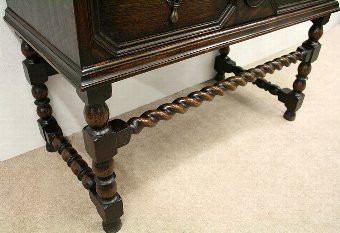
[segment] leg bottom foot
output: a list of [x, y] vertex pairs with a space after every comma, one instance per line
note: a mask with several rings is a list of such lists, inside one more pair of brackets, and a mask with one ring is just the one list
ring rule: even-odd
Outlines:
[[112, 222], [107, 223], [103, 221], [102, 226], [103, 224], [103, 230], [107, 233], [115, 233], [119, 231], [121, 229], [122, 225], [121, 219], [119, 218]]
[[289, 121], [294, 121], [296, 118], [296, 113], [288, 110], [284, 113], [284, 118]]
[[47, 151], [52, 153], [57, 151], [51, 144], [47, 143], [46, 144], [46, 149]]

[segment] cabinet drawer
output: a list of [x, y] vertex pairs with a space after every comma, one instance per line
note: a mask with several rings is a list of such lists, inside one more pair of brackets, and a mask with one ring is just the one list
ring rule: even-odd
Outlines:
[[[102, 33], [108, 36], [114, 41], [118, 43], [122, 43], [176, 30], [200, 25], [207, 22], [218, 21], [228, 6], [230, 6], [230, 1], [222, 0], [166, 0], [157, 0], [153, 1], [145, 0], [126, 0], [122, 1], [108, 0], [102, 0], [98, 1], [92, 1], [93, 5], [93, 9], [96, 13], [97, 17], [95, 20], [97, 29]], [[179, 2], [177, 9], [178, 20], [175, 24], [171, 22], [171, 15], [175, 11], [171, 4], [174, 2]]]
[[215, 50], [296, 24], [321, 17], [325, 17], [339, 10], [338, 1], [334, 0], [182, 0], [178, 9], [178, 22], [171, 22], [170, 18], [173, 9], [168, 0], [31, 0], [27, 1], [17, 0], [7, 0], [8, 7], [6, 11], [5, 19], [14, 30], [50, 62], [56, 69], [62, 73], [79, 89], [85, 89], [108, 82], [115, 82], [173, 63]]
[[[165, 0], [157, 0], [153, 1], [143, 0], [126, 0], [122, 1], [110, 0], [91, 0], [92, 22], [95, 41], [108, 51], [115, 57], [120, 57], [125, 55], [134, 54], [161, 48], [176, 42], [184, 41], [189, 44], [191, 39], [198, 38], [218, 31], [224, 28], [246, 23], [252, 21], [266, 18], [275, 14], [272, 3], [273, 0]], [[175, 11], [178, 14], [175, 23], [172, 17]], [[178, 3], [176, 10], [173, 5], [174, 1]]]
[[[172, 40], [177, 39], [176, 34], [187, 39], [196, 35], [219, 29], [221, 27], [236, 8], [232, 1], [226, 0], [158, 0], [153, 1], [143, 0], [126, 0], [122, 1], [108, 0], [99, 0], [101, 1], [91, 0], [92, 11], [94, 16], [93, 23], [96, 39], [113, 53], [117, 56], [128, 53], [135, 47], [142, 44], [145, 49], [156, 43], [168, 43], [171, 36]], [[178, 18], [177, 22], [173, 22], [171, 17], [176, 11]], [[172, 5], [173, 2], [179, 2], [177, 10]]]

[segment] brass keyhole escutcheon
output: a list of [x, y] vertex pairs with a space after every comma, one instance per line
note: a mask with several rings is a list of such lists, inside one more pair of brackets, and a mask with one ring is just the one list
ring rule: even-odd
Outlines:
[[178, 9], [180, 7], [182, 0], [167, 0], [169, 6], [172, 10], [172, 12], [170, 18], [170, 22], [174, 24], [178, 22], [179, 18]]

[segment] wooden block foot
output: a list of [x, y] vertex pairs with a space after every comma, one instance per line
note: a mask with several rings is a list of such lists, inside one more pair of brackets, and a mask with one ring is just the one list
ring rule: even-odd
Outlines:
[[121, 229], [122, 225], [121, 219], [119, 218], [112, 222], [107, 223], [103, 221], [102, 223], [103, 229], [106, 233], [115, 233], [119, 231]]
[[294, 121], [296, 117], [296, 112], [300, 109], [305, 97], [303, 93], [306, 87], [306, 81], [308, 80], [308, 76], [311, 72], [312, 68], [312, 63], [316, 61], [319, 55], [321, 47], [319, 40], [322, 36], [323, 32], [323, 26], [329, 21], [329, 15], [312, 21], [313, 25], [309, 31], [309, 39], [304, 42], [302, 46], [298, 48], [298, 51], [301, 51], [304, 55], [298, 68], [298, 73], [295, 81], [293, 85], [293, 90], [291, 91], [288, 89], [283, 89], [281, 94], [279, 96], [279, 100], [284, 103], [287, 108], [287, 110], [284, 115], [284, 118], [289, 121]]
[[46, 143], [46, 144], [46, 149], [47, 151], [53, 153], [58, 151], [51, 145], [52, 144]]
[[92, 201], [96, 207], [99, 214], [103, 220], [103, 227], [106, 233], [107, 232], [118, 232], [120, 229], [122, 225], [120, 218], [123, 214], [123, 203], [122, 199], [118, 193], [114, 193], [116, 194], [110, 199], [105, 200], [101, 198], [96, 194], [90, 191], [89, 193]]
[[287, 110], [284, 114], [284, 118], [289, 121], [294, 121], [296, 118], [296, 112], [294, 112]]

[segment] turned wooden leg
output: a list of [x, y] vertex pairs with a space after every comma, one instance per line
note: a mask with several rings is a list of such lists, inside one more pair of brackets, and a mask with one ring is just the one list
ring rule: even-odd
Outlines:
[[103, 220], [103, 227], [106, 232], [117, 232], [121, 227], [121, 223], [120, 218], [123, 214], [123, 205], [122, 200], [117, 191], [117, 185], [115, 179], [113, 155], [117, 154], [117, 149], [129, 143], [131, 137], [131, 133], [126, 123], [121, 120], [115, 120], [108, 123], [109, 115], [109, 111], [105, 102], [112, 94], [111, 85], [95, 89], [85, 92], [78, 92], [79, 95], [86, 104], [84, 114], [88, 125], [84, 130], [84, 136], [86, 149], [93, 159], [93, 171], [63, 135], [62, 131], [52, 114], [52, 109], [48, 95], [48, 91], [47, 87], [44, 83], [48, 80], [48, 77], [57, 73], [25, 40], [22, 44], [22, 51], [26, 58], [23, 64], [27, 80], [32, 86], [32, 93], [36, 101], [37, 109], [37, 113], [40, 118], [38, 122], [41, 134], [46, 142], [46, 147], [48, 151], [57, 151], [86, 189], [90, 191], [90, 196]]
[[112, 94], [111, 85], [98, 88], [94, 88], [86, 92], [77, 92], [85, 104], [84, 116], [88, 125], [83, 131], [86, 148], [93, 161], [93, 171], [82, 158], [63, 135], [62, 131], [52, 114], [52, 109], [48, 95], [48, 90], [45, 84], [49, 76], [57, 73], [28, 43], [22, 42], [22, 51], [26, 58], [23, 64], [27, 80], [32, 86], [32, 93], [36, 101], [38, 115], [40, 118], [38, 122], [41, 134], [45, 140], [47, 150], [51, 152], [58, 151], [64, 160], [84, 186], [89, 191], [91, 199], [95, 204], [100, 215], [103, 219], [103, 227], [106, 232], [117, 232], [121, 227], [121, 222], [120, 218], [123, 214], [123, 205], [122, 200], [117, 191], [117, 185], [115, 179], [113, 156], [117, 154], [117, 149], [125, 145], [130, 141], [131, 133], [126, 123], [118, 119], [108, 123], [109, 115], [109, 110], [105, 102]]
[[48, 140], [47, 141], [42, 130], [56, 120], [52, 116], [52, 108], [50, 104], [50, 100], [48, 97], [48, 89], [44, 83], [48, 81], [48, 77], [57, 73], [43, 58], [39, 56], [39, 55], [27, 42], [23, 41], [21, 46], [21, 50], [23, 54], [26, 58], [23, 62], [24, 72], [25, 70], [25, 75], [28, 81], [32, 86], [32, 94], [35, 99], [35, 103], [37, 106], [37, 113], [40, 118], [38, 121], [40, 129], [42, 135], [46, 141], [46, 149], [50, 152], [54, 152], [56, 151]]
[[321, 47], [319, 40], [323, 34], [323, 27], [329, 20], [329, 16], [327, 17], [320, 18], [312, 21], [313, 25], [309, 31], [309, 39], [303, 43], [303, 44], [299, 49], [300, 51], [304, 51], [304, 56], [301, 63], [298, 68], [298, 74], [295, 81], [293, 85], [293, 91], [289, 91], [288, 88], [282, 91], [286, 91], [286, 95], [282, 95], [281, 101], [285, 103], [287, 110], [284, 114], [284, 118], [290, 121], [294, 121], [296, 117], [296, 113], [301, 107], [303, 103], [305, 96], [303, 93], [306, 87], [306, 82], [311, 71], [312, 67], [312, 63], [317, 60]]
[[215, 60], [214, 69], [215, 69], [217, 73], [215, 77], [215, 80], [218, 81], [223, 81], [225, 78], [225, 73], [234, 73], [235, 75], [239, 75], [238, 74], [245, 71], [243, 68], [236, 65], [236, 62], [229, 58], [228, 55], [230, 52], [230, 47], [228, 46], [219, 50], [220, 54], [220, 55], [215, 58]]
[[94, 173], [93, 175], [92, 170], [63, 135], [62, 131], [56, 120], [52, 115], [52, 108], [50, 104], [50, 100], [48, 97], [48, 87], [44, 84], [48, 79], [48, 77], [57, 73], [29, 44], [24, 41], [22, 43], [21, 49], [26, 58], [23, 62], [24, 69], [27, 80], [32, 86], [32, 94], [35, 99], [35, 103], [37, 106], [37, 113], [40, 118], [38, 121], [39, 128], [42, 136], [46, 142], [46, 149], [50, 152], [57, 152], [61, 154], [63, 159], [71, 169], [72, 171], [82, 183], [85, 188], [95, 193]]
[[117, 149], [119, 146], [117, 143], [117, 130], [114, 129], [116, 125], [108, 123], [109, 117], [109, 109], [105, 102], [109, 98], [111, 97], [112, 92], [111, 85], [107, 85], [107, 86], [95, 88], [84, 92], [78, 92], [78, 94], [85, 103], [84, 116], [88, 126], [84, 128], [83, 132], [85, 145], [87, 151], [93, 160], [93, 171], [95, 175], [96, 189], [96, 193], [90, 192], [90, 196], [103, 220], [103, 227], [106, 232], [117, 232], [121, 227], [121, 222], [120, 218], [123, 214], [123, 204], [122, 199], [117, 192], [116, 176], [114, 172], [114, 162], [113, 158], [117, 153]]

